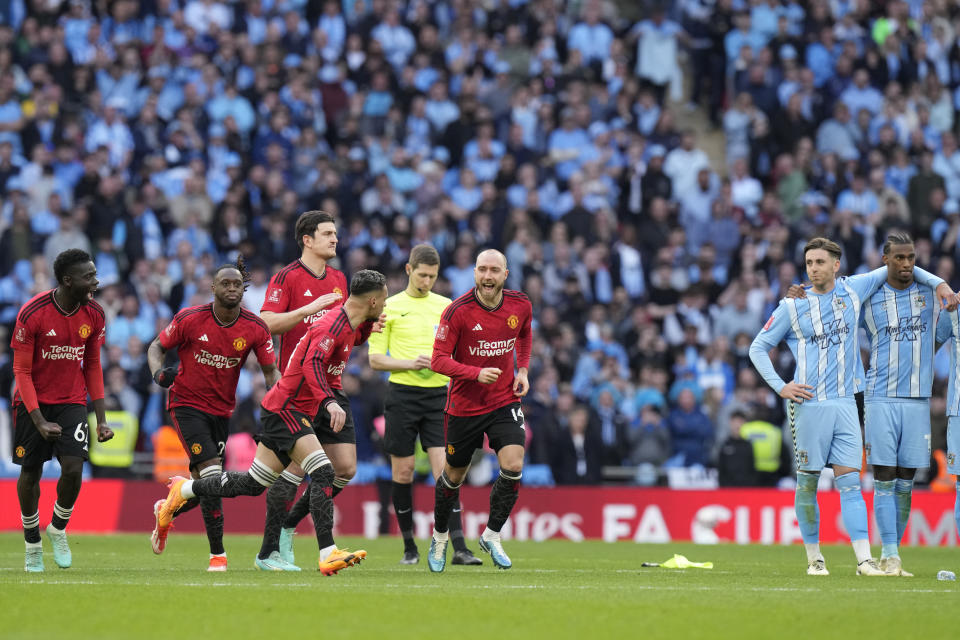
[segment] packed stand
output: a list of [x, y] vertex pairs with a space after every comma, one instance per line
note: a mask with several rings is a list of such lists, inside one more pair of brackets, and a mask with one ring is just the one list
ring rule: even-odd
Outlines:
[[[954, 27], [957, 9], [945, 2], [698, 0], [624, 7], [642, 15], [632, 22], [613, 3], [511, 0], [491, 7], [467, 0], [393, 2], [151, 0], [40, 2], [13, 0], [0, 9], [0, 324], [11, 327], [20, 304], [51, 284], [51, 259], [64, 248], [81, 247], [95, 254], [108, 328], [104, 359], [108, 404], [140, 419], [139, 450], [153, 451], [155, 435], [166, 422], [162, 396], [145, 367], [145, 347], [179, 308], [208, 301], [212, 268], [241, 252], [252, 265], [253, 281], [243, 303], [257, 313], [271, 272], [298, 257], [292, 222], [304, 209], [325, 209], [340, 220], [339, 267], [349, 273], [368, 266], [388, 273], [391, 292], [403, 288], [403, 264], [412, 245], [427, 241], [439, 249], [444, 267], [437, 291], [455, 297], [473, 286], [472, 260], [483, 247], [502, 248], [510, 261], [509, 287], [525, 291], [534, 304], [536, 337], [527, 415], [531, 462], [549, 466], [556, 483], [593, 483], [614, 477], [647, 484], [663, 482], [665, 468], [719, 467], [722, 484], [773, 484], [791, 469], [781, 404], [749, 365], [747, 346], [788, 286], [801, 279], [799, 250], [812, 234], [839, 240], [848, 274], [876, 266], [884, 232], [904, 226], [917, 236], [918, 263], [959, 284], [953, 261], [960, 250], [960, 158], [953, 126], [960, 99], [960, 52]], [[343, 384], [353, 398], [360, 459], [377, 460], [383, 384], [359, 349]], [[263, 377], [244, 373], [234, 422], [236, 457], [249, 456], [249, 433], [256, 431]], [[721, 130], [726, 147], [711, 161], [694, 133], [675, 124], [684, 109]], [[0, 341], [2, 395], [9, 402], [9, 336]], [[764, 449], [742, 446], [748, 430], [752, 441], [785, 442]], [[735, 473], [752, 459], [756, 473]]]

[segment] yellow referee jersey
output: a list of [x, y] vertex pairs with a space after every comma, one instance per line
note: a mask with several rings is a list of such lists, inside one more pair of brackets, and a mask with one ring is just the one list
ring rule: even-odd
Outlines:
[[[432, 292], [422, 298], [415, 298], [403, 291], [387, 299], [385, 304], [386, 324], [382, 333], [372, 333], [369, 339], [369, 353], [387, 355], [399, 359], [414, 359], [420, 354], [431, 355], [435, 336], [443, 310], [451, 303], [450, 299]], [[444, 387], [448, 381], [447, 377], [425, 369], [414, 371], [395, 371], [390, 374], [389, 381], [394, 383], [427, 388]]]

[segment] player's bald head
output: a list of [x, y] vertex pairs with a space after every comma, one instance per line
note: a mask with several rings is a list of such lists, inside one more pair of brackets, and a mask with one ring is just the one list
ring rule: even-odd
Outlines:
[[497, 264], [506, 270], [507, 266], [507, 260], [505, 255], [501, 252], [495, 249], [488, 249], [483, 251], [477, 256], [476, 263], [477, 267], [484, 265]]

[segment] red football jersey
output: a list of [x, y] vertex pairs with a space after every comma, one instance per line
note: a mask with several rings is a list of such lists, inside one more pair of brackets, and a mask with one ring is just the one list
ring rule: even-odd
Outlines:
[[296, 346], [279, 382], [267, 392], [262, 402], [262, 407], [275, 413], [293, 409], [310, 416], [316, 415], [321, 404], [334, 398], [333, 389], [341, 389], [341, 377], [353, 347], [362, 344], [369, 337], [373, 322], [364, 322], [356, 330], [351, 327], [346, 313], [341, 306], [308, 327], [307, 332]]
[[213, 303], [182, 309], [159, 336], [160, 343], [166, 350], [177, 348], [180, 359], [179, 371], [170, 390], [168, 407], [188, 406], [212, 415], [230, 417], [236, 404], [236, 390], [241, 369], [250, 352], [254, 351], [260, 364], [266, 366], [273, 364], [275, 360], [272, 338], [266, 324], [256, 315], [244, 309], [231, 325], [222, 325], [213, 314]]
[[[81, 365], [88, 351], [101, 348], [105, 337], [105, 318], [103, 309], [97, 302], [91, 301], [69, 314], [60, 309], [54, 299], [54, 290], [48, 290], [35, 296], [19, 310], [10, 347], [16, 351], [33, 352], [32, 378], [39, 404], [87, 404], [87, 389]], [[19, 389], [12, 400], [15, 405], [21, 403]]]
[[[532, 342], [531, 328], [532, 305], [524, 293], [504, 289], [502, 303], [492, 310], [481, 304], [473, 290], [456, 299], [444, 310], [435, 338], [431, 366], [432, 370], [450, 377], [446, 410], [450, 415], [465, 416], [484, 414], [519, 400], [513, 393], [515, 358], [516, 350], [516, 367], [528, 368]], [[495, 367], [503, 371], [494, 384], [482, 384], [477, 381], [481, 368]]]
[[[322, 275], [317, 275], [298, 259], [276, 273], [269, 283], [261, 311], [280, 313], [288, 312], [306, 305], [316, 298], [329, 293], [339, 293], [342, 297], [341, 302], [347, 298], [348, 286], [345, 274], [327, 265]], [[303, 319], [301, 323], [280, 336], [278, 368], [283, 372], [300, 339], [305, 335], [308, 327], [338, 306], [336, 304]]]

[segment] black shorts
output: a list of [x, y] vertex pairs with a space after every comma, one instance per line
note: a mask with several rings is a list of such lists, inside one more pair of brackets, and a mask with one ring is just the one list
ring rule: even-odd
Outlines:
[[275, 453], [285, 467], [292, 462], [289, 453], [300, 438], [311, 435], [316, 436], [315, 432], [310, 419], [307, 415], [295, 410], [286, 410], [281, 413], [277, 413], [261, 408], [261, 418], [262, 430], [257, 440]]
[[62, 432], [59, 439], [52, 441], [45, 441], [31, 419], [24, 405], [19, 403], [14, 413], [15, 430], [13, 446], [13, 463], [29, 467], [39, 466], [53, 457], [77, 457], [85, 460], [89, 460], [89, 430], [86, 405], [79, 404], [39, 405], [39, 409], [46, 420], [60, 425]]
[[333, 389], [334, 396], [337, 403], [346, 413], [345, 423], [342, 429], [336, 433], [330, 428], [330, 416], [326, 409], [321, 406], [316, 415], [313, 422], [314, 429], [320, 444], [335, 444], [339, 443], [356, 444], [354, 423], [348, 397], [341, 389]]
[[228, 418], [209, 414], [193, 407], [178, 406], [170, 409], [170, 415], [185, 450], [189, 456], [191, 469], [201, 463], [218, 458], [222, 460], [226, 443], [229, 433]]
[[447, 391], [446, 387], [425, 388], [393, 383], [389, 383], [385, 399], [385, 423], [384, 448], [387, 453], [394, 456], [405, 457], [414, 455], [417, 436], [424, 451], [432, 447], [443, 447], [445, 443], [443, 427], [443, 420]]
[[458, 468], [468, 466], [475, 450], [483, 447], [483, 437], [486, 433], [491, 448], [497, 452], [503, 447], [509, 445], [525, 446], [525, 431], [524, 418], [520, 403], [515, 402], [484, 414], [472, 416], [460, 416], [446, 415], [446, 423], [447, 463], [452, 467]]

